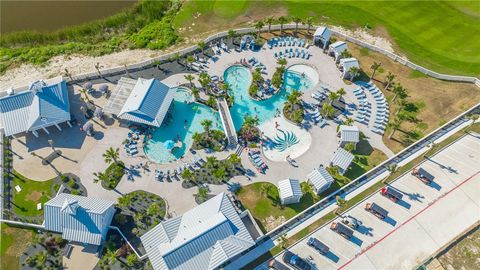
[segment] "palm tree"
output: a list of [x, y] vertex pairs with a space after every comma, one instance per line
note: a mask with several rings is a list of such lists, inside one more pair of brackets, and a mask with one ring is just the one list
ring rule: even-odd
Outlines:
[[91, 100], [89, 98], [87, 89], [86, 89], [82, 87], [79, 91], [80, 93], [84, 95], [86, 101], [90, 103], [91, 103]]
[[105, 162], [109, 164], [113, 162], [116, 164], [118, 159], [119, 159], [119, 148], [113, 149], [115, 148], [111, 147], [110, 148], [106, 150], [106, 152], [102, 155], [105, 161]]
[[397, 164], [391, 164], [387, 166], [387, 170], [391, 172], [391, 173], [395, 173], [396, 172], [398, 168]]
[[65, 77], [66, 75], [70, 80], [74, 80], [72, 78], [72, 76], [68, 69], [66, 68], [64, 69], [65, 73]]
[[344, 147], [345, 150], [349, 152], [353, 152], [356, 148], [356, 145], [353, 143], [347, 143]]
[[396, 76], [393, 73], [389, 72], [388, 73], [385, 78], [385, 83], [384, 81], [385, 88], [383, 89], [388, 90], [391, 85], [393, 82]]
[[353, 66], [348, 70], [349, 74], [350, 72], [351, 78], [352, 83], [353, 81], [357, 76], [360, 71], [360, 68], [356, 67], [357, 66]]
[[239, 163], [241, 162], [241, 158], [236, 154], [235, 153], [231, 154], [228, 158], [228, 161], [232, 163], [233, 164]]
[[323, 103], [321, 110], [321, 113], [324, 117], [329, 118], [333, 117], [335, 111], [334, 107], [330, 104], [326, 103]]
[[277, 64], [278, 64], [283, 67], [287, 65], [287, 60], [285, 58], [281, 58], [277, 60]]
[[472, 122], [470, 126], [474, 126], [472, 125], [476, 123], [475, 122], [479, 119], [479, 114], [473, 114], [468, 117], [472, 120]]
[[374, 71], [373, 72], [371, 76], [372, 81], [373, 80], [376, 72], [381, 66], [381, 63], [377, 62], [374, 62], [371, 66], [370, 68]]
[[313, 25], [313, 17], [309, 17], [305, 18], [305, 19], [303, 23], [306, 25], [307, 25], [307, 35], [311, 34], [310, 33], [311, 26]]
[[352, 57], [352, 54], [347, 50], [344, 50], [342, 53], [341, 51], [340, 58], [348, 58]]
[[329, 104], [331, 104], [329, 105], [334, 104], [332, 103], [336, 101], [339, 100], [340, 96], [337, 92], [329, 92], [328, 96], [329, 100]]
[[107, 173], [98, 172], [94, 172], [93, 175], [94, 177], [93, 182], [96, 183], [99, 181], [103, 182], [107, 182], [109, 178], [106, 174]]
[[228, 38], [230, 38], [233, 45], [233, 41], [235, 40], [233, 40], [236, 34], [236, 32], [234, 30], [230, 29], [229, 31], [228, 29], [228, 35], [227, 33]]
[[334, 198], [336, 198], [336, 202], [339, 207], [343, 206], [346, 202], [347, 201], [338, 195]]
[[281, 235], [278, 239], [279, 244], [281, 248], [286, 249], [288, 246], [288, 239], [286, 234], [282, 234], [284, 235]]
[[204, 50], [206, 47], [207, 46], [205, 42], [202, 41], [198, 43], [197, 45], [201, 50], [202, 55], [204, 52]]
[[181, 176], [186, 182], [190, 182], [194, 180], [194, 175], [195, 177], [194, 173], [187, 168], [183, 172], [182, 170]]
[[351, 118], [347, 117], [343, 122], [343, 125], [351, 126], [353, 124], [354, 120]]
[[193, 75], [189, 74], [185, 75], [184, 77], [188, 82], [189, 80], [190, 86], [193, 86], [192, 80], [193, 81], [195, 77]]
[[402, 99], [406, 98], [408, 95], [407, 91], [404, 87], [399, 84], [396, 84], [393, 89], [394, 94], [395, 94], [392, 100], [393, 101], [395, 101], [396, 98], [399, 97]]
[[282, 33], [283, 35], [283, 25], [289, 20], [284, 16], [280, 16], [278, 19], [278, 20], [280, 24], [281, 35]]
[[100, 69], [101, 67], [99, 62], [98, 61], [95, 65], [95, 68], [100, 76], [102, 76], [102, 72], [101, 74]]
[[192, 140], [197, 143], [200, 143], [201, 142], [203, 137], [202, 136], [200, 133], [196, 132], [192, 135]]
[[292, 105], [299, 103], [300, 99], [301, 95], [302, 97], [302, 92], [301, 92], [297, 90], [293, 90], [287, 97], [287, 102], [291, 104]]
[[400, 118], [396, 117], [393, 122], [388, 123], [388, 125], [392, 130], [392, 131], [388, 138], [391, 139], [393, 136], [396, 130], [400, 128], [401, 124], [404, 121]]
[[209, 137], [210, 129], [211, 128], [213, 124], [212, 120], [206, 119], [205, 119], [201, 121], [201, 125], [204, 127], [204, 131], [207, 138]]
[[257, 127], [259, 123], [259, 121], [258, 117], [253, 117], [248, 114], [244, 116], [244, 120], [240, 132], [241, 130], [241, 135], [248, 141], [249, 141], [253, 140], [256, 134]]
[[210, 156], [206, 158], [206, 167], [210, 168], [214, 168], [218, 162], [218, 159], [214, 156]]
[[400, 112], [401, 111], [403, 110], [408, 103], [406, 99], [402, 98], [398, 100], [396, 101], [398, 102], [396, 102], [398, 106], [398, 108], [395, 114], [396, 117]]
[[188, 55], [186, 59], [189, 69], [192, 67], [193, 62], [195, 62], [195, 58], [191, 55], [189, 55], [189, 57]]
[[199, 186], [198, 192], [195, 196], [201, 201], [205, 201], [208, 197], [208, 192], [209, 192], [208, 188], [200, 187]]
[[302, 22], [302, 19], [300, 17], [296, 16], [295, 15], [292, 19], [292, 20], [295, 24], [295, 35], [297, 35], [298, 31], [298, 24]]
[[256, 22], [254, 26], [255, 28], [256, 30], [257, 28], [257, 38], [260, 38], [260, 32], [261, 30], [264, 26], [265, 25], [263, 21], [259, 20], [261, 21]]
[[181, 55], [178, 51], [176, 54], [175, 52], [174, 58], [177, 63], [180, 64]]
[[265, 23], [267, 23], [268, 27], [268, 33], [272, 32], [271, 31], [271, 26], [274, 21], [274, 18], [271, 16], [270, 16], [265, 19]]
[[336, 91], [336, 92], [339, 97], [340, 100], [345, 94], [346, 96], [346, 92], [344, 88], [341, 88]]

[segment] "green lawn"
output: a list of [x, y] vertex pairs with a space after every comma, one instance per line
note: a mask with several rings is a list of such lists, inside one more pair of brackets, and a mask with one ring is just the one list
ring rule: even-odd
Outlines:
[[15, 269], [19, 269], [19, 258], [22, 253], [30, 243], [34, 231], [9, 226], [3, 223], [2, 222], [0, 229], [0, 241], [0, 258], [1, 256], [0, 265], [0, 269], [4, 270]]
[[182, 35], [190, 35], [219, 29], [244, 25], [252, 20], [280, 14], [304, 17], [311, 16], [318, 22], [342, 26], [350, 28], [367, 26], [380, 34], [385, 28], [396, 46], [411, 60], [439, 72], [478, 76], [480, 72], [480, 38], [473, 39], [474, 34], [480, 32], [480, 9], [477, 2], [389, 1], [382, 3], [375, 1], [350, 1], [346, 2], [336, 1], [243, 1], [188, 1], [177, 14], [173, 23], [175, 28], [190, 27], [195, 31], [186, 31]]
[[362, 175], [382, 162], [389, 158], [381, 151], [377, 149], [372, 149], [372, 152], [368, 153], [368, 154], [360, 152], [358, 150], [353, 152], [355, 158], [349, 170], [345, 174], [344, 176], [351, 180], [353, 180]]
[[[47, 181], [35, 181], [27, 178], [20, 174], [15, 171], [14, 174], [14, 183], [12, 189], [14, 193], [13, 200], [14, 211], [18, 214], [24, 216], [35, 216], [43, 214], [43, 205], [41, 211], [37, 210], [37, 205], [40, 201], [42, 204], [46, 202], [50, 199], [51, 191], [52, 179]], [[17, 192], [14, 187], [18, 185], [21, 187], [21, 191]]]

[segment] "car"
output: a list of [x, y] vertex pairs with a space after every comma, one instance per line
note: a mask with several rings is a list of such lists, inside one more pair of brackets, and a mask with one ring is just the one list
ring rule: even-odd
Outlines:
[[342, 218], [342, 223], [346, 225], [352, 229], [355, 230], [361, 225], [361, 222], [355, 218], [349, 215]]
[[295, 269], [304, 270], [311, 270], [312, 267], [303, 259], [288, 250], [284, 252], [283, 257], [283, 261], [289, 265], [293, 266]]
[[269, 267], [270, 269], [281, 270], [290, 270], [290, 268], [289, 268], [280, 262], [274, 259], [273, 259], [272, 260], [271, 259], [269, 263]]
[[313, 237], [310, 237], [307, 242], [307, 246], [308, 245], [319, 251], [321, 254], [325, 254], [329, 252], [329, 247], [324, 244], [324, 243], [317, 239]]

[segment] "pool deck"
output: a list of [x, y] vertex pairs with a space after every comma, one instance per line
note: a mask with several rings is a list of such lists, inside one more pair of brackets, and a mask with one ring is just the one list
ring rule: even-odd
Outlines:
[[[180, 181], [160, 182], [154, 179], [154, 169], [171, 170], [194, 158], [188, 150], [183, 160], [167, 164], [155, 164], [142, 155], [128, 158], [121, 144], [127, 136], [128, 129], [120, 126], [111, 118], [108, 123], [94, 123], [95, 130], [98, 131], [95, 137], [87, 137], [79, 130], [80, 126], [69, 128], [65, 127], [62, 132], [50, 127], [50, 137], [54, 139], [54, 148], [62, 151], [64, 156], [53, 161], [52, 166], [41, 165], [41, 159], [31, 153], [44, 157], [53, 152], [48, 143], [49, 136], [42, 134], [39, 139], [33, 139], [31, 135], [13, 140], [12, 146], [15, 153], [14, 158], [15, 169], [27, 177], [37, 180], [47, 180], [57, 175], [56, 171], [76, 173], [88, 191], [89, 196], [114, 200], [123, 194], [138, 190], [143, 190], [157, 194], [168, 201], [169, 210], [175, 217], [196, 206], [193, 195], [197, 192], [197, 188], [183, 189]], [[285, 155], [266, 152], [267, 158], [263, 158], [269, 168], [265, 174], [256, 173], [251, 176], [239, 176], [232, 178], [228, 185], [210, 185], [211, 193], [214, 194], [235, 189], [239, 185], [246, 185], [253, 182], [264, 181], [276, 184], [280, 180], [290, 177], [305, 181], [308, 173], [321, 164], [327, 165], [338, 145], [336, 130], [337, 123], [329, 120], [323, 128], [314, 126], [307, 131], [299, 130], [300, 143], [290, 154], [297, 164], [291, 165], [285, 161]], [[345, 103], [358, 105], [352, 91], [358, 86], [347, 84], [341, 79], [341, 75], [332, 58], [323, 53], [319, 47], [310, 47], [308, 50], [314, 55], [308, 60], [296, 58], [287, 59], [288, 65], [303, 64], [309, 65], [318, 72], [319, 83], [303, 95], [304, 102], [310, 103], [314, 101], [310, 94], [322, 85], [334, 91], [340, 88], [346, 89]], [[102, 155], [109, 147], [120, 148], [121, 160], [128, 166], [149, 163], [149, 171], [137, 170], [132, 172], [135, 180], [129, 181], [125, 175], [115, 190], [109, 191], [101, 188], [100, 183], [93, 183], [93, 172], [103, 171], [108, 166], [104, 161]], [[263, 49], [257, 52], [247, 51], [237, 52], [232, 50], [228, 53], [223, 52], [209, 60], [207, 73], [222, 77], [226, 68], [238, 62], [242, 58], [248, 59], [255, 57], [266, 66], [266, 79], [271, 77], [277, 65], [274, 53], [285, 48]], [[372, 146], [382, 151], [388, 156], [394, 155], [383, 143], [381, 136], [370, 131], [367, 126], [355, 123], [366, 136]], [[70, 88], [71, 108], [81, 124], [85, 121], [78, 108], [82, 105], [78, 85]], [[280, 118], [275, 118], [263, 124], [265, 135], [272, 137], [275, 131], [275, 120], [288, 130], [300, 129]], [[188, 83], [184, 76], [187, 73], [178, 73], [161, 80], [172, 87]], [[244, 167], [252, 172], [257, 172], [248, 158], [247, 151], [242, 151], [241, 156]], [[234, 149], [214, 154], [218, 159], [222, 159], [234, 152]], [[106, 101], [104, 97], [92, 97], [96, 105], [102, 107]], [[198, 155], [206, 158], [209, 154], [199, 151]], [[199, 86], [196, 78], [194, 84]], [[115, 87], [111, 83], [110, 90]], [[99, 86], [95, 83], [94, 88]]]

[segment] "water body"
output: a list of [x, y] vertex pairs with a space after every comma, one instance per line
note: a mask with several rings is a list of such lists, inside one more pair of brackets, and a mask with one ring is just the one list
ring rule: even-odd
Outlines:
[[22, 1], [2, 0], [0, 3], [0, 33], [5, 33], [17, 31], [32, 30], [43, 32], [54, 31], [72, 25], [80, 24], [114, 15], [120, 11], [131, 6], [138, 1], [134, 0], [108, 1], [103, 0], [83, 1]]

